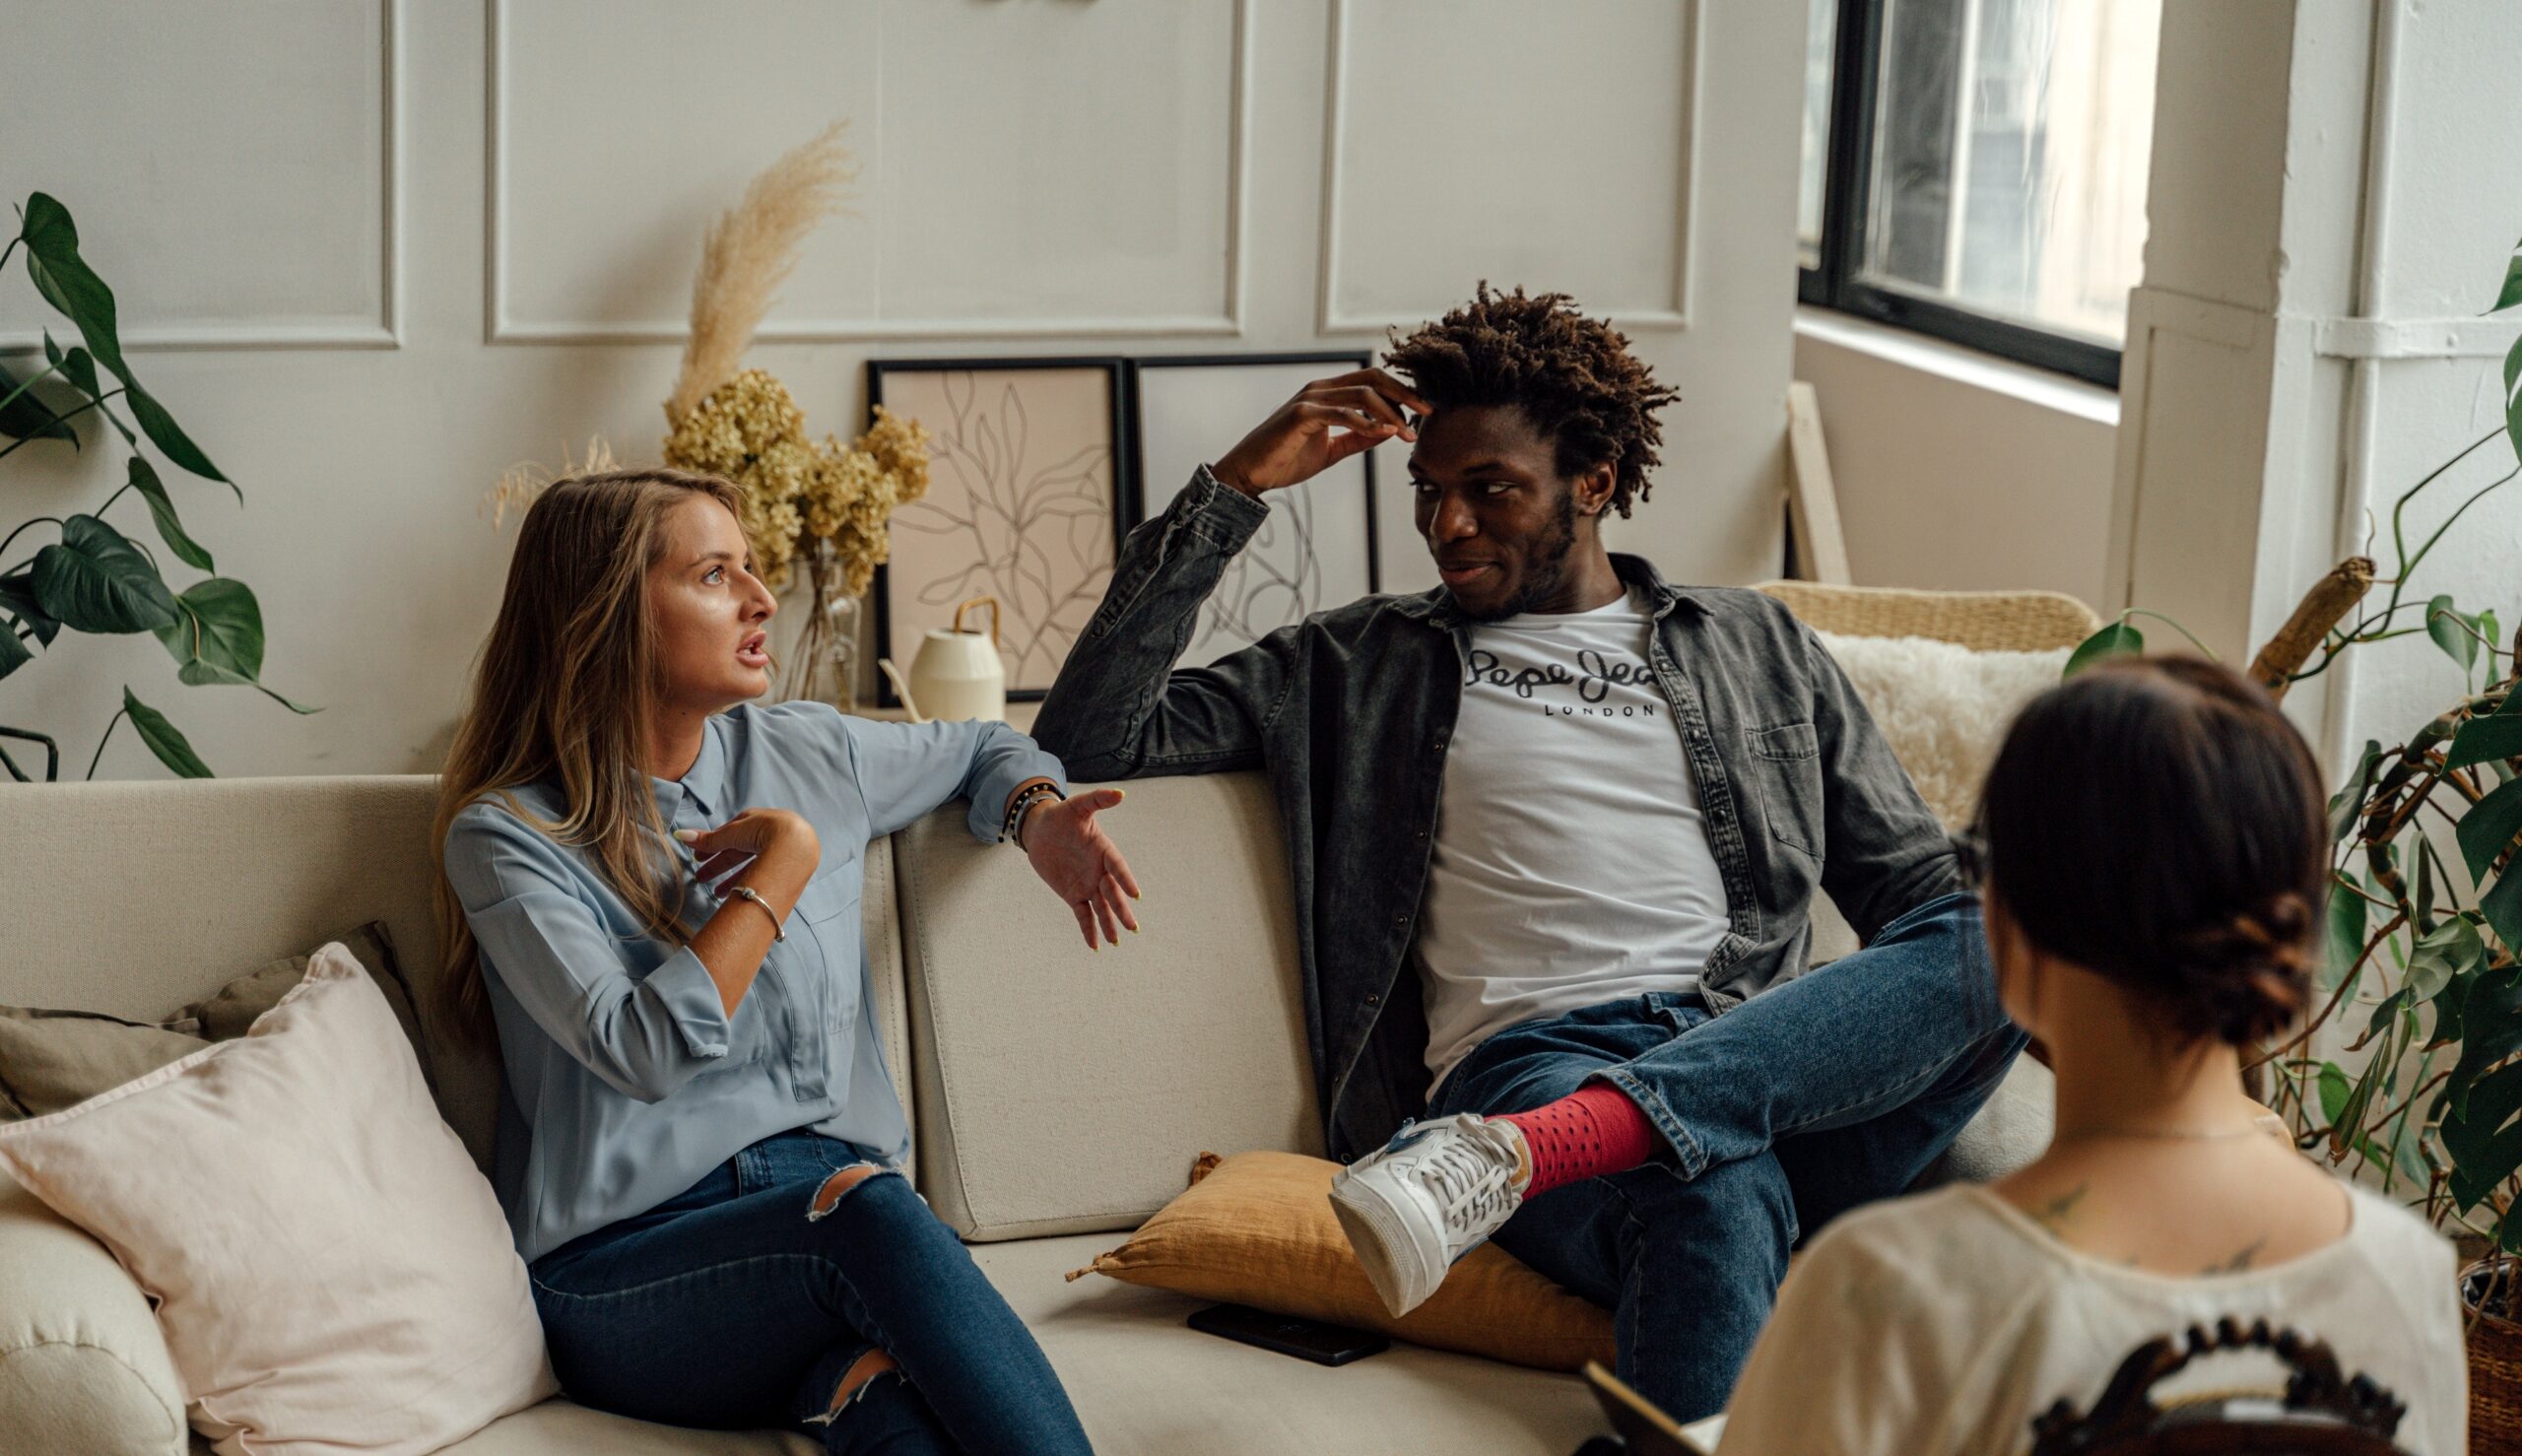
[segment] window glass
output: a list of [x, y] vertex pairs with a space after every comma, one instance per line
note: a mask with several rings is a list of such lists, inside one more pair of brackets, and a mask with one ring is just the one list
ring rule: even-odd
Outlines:
[[[2116, 348], [2124, 337], [2126, 295], [2141, 277], [2160, 0], [1878, 0], [1883, 10], [1869, 211], [1858, 282]], [[1813, 152], [1808, 61], [1808, 194]]]
[[1838, 7], [1837, 0], [1807, 0], [1809, 21], [1806, 53], [1798, 225], [1799, 257], [1803, 268], [1818, 267], [1823, 230]]

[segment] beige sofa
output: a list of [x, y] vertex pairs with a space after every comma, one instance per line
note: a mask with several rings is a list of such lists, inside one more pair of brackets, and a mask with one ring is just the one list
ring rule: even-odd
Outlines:
[[[1603, 1427], [1574, 1379], [1407, 1347], [1332, 1370], [1186, 1330], [1194, 1300], [1095, 1279], [1062, 1281], [1181, 1190], [1195, 1154], [1263, 1148], [1318, 1153], [1282, 846], [1261, 779], [1235, 776], [1136, 783], [1109, 822], [1144, 881], [1144, 935], [1093, 956], [1015, 852], [973, 844], [952, 809], [869, 849], [864, 915], [892, 1067], [913, 1114], [916, 1183], [1040, 1338], [1102, 1453], [1520, 1451], [1564, 1456]], [[0, 790], [0, 882], [12, 896], [0, 932], [0, 1001], [157, 1017], [251, 966], [371, 918], [385, 920], [416, 982], [430, 977], [437, 947], [429, 917], [431, 780], [419, 776], [77, 785]], [[187, 1444], [180, 1389], [143, 1295], [102, 1248], [0, 1177], [0, 1453], [179, 1453]], [[451, 1449], [472, 1456], [562, 1452], [814, 1452], [796, 1434], [692, 1432], [630, 1422], [556, 1401], [506, 1419]], [[1966, 1172], [2010, 1164], [2045, 1138], [2045, 1074], [2027, 1063], [1958, 1150]], [[478, 1158], [487, 1158], [498, 1067], [440, 1055], [441, 1109]]]

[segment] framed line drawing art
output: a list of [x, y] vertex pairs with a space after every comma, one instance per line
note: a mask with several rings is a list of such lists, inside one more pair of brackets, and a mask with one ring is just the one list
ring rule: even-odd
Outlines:
[[[1306, 483], [1268, 494], [1269, 517], [1228, 566], [1205, 606], [1179, 665], [1203, 666], [1319, 611], [1346, 604], [1378, 590], [1374, 449], [1347, 458]], [[1203, 462], [1212, 462], [1309, 382], [1366, 366], [1369, 356], [1361, 352], [1153, 357], [1131, 360], [1131, 391], [1135, 418], [1132, 521], [1150, 520], [1168, 507]]]
[[[1042, 698], [1108, 586], [1124, 526], [1124, 374], [1118, 358], [869, 360], [869, 401], [916, 420], [931, 432], [932, 482], [926, 495], [892, 516], [890, 562], [878, 570], [873, 587], [878, 653], [895, 659], [905, 672], [928, 630], [949, 627], [959, 602], [985, 596], [998, 600], [1009, 699]], [[879, 682], [880, 703], [900, 706], [890, 680]]]

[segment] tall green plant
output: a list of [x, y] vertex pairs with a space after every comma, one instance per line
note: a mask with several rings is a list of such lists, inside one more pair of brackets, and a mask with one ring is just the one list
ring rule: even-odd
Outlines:
[[[171, 465], [193, 476], [229, 486], [241, 505], [243, 496], [138, 378], [119, 342], [113, 293], [80, 256], [77, 231], [69, 212], [51, 196], [36, 191], [19, 211], [22, 227], [0, 251], [0, 276], [11, 256], [24, 249], [27, 275], [42, 299], [71, 322], [82, 342], [64, 351], [47, 331], [42, 338], [43, 366], [21, 380], [0, 365], [0, 459], [44, 442], [82, 449], [76, 421], [93, 412], [120, 434], [130, 450], [124, 482], [93, 513], [28, 519], [0, 539], [0, 680], [54, 646], [62, 631], [107, 634], [153, 633], [173, 659], [183, 685], [250, 685], [296, 712], [309, 712], [259, 682], [265, 641], [259, 606], [244, 583], [211, 573], [178, 593], [167, 584], [150, 548], [105, 519], [125, 494], [139, 497], [166, 551], [189, 567], [215, 573], [213, 556], [186, 532], [167, 487], [140, 444], [143, 437]], [[87, 771], [91, 777], [114, 729], [126, 718], [158, 760], [180, 776], [212, 776], [179, 729], [125, 686], [121, 706], [100, 735]], [[59, 778], [60, 754], [54, 738], [26, 728], [0, 725], [0, 739], [42, 746], [46, 781]], [[21, 537], [47, 527], [53, 539], [23, 559], [10, 559]], [[33, 776], [0, 745], [0, 766], [21, 783]], [[128, 424], [112, 405], [118, 398], [132, 420]]]
[[[2278, 1072], [2269, 1093], [2305, 1148], [2322, 1150], [2334, 1164], [2373, 1168], [2385, 1190], [2405, 1190], [2437, 1221], [2486, 1237], [2507, 1257], [2522, 1251], [2522, 669], [2493, 610], [2462, 611], [2448, 593], [2419, 600], [2409, 592], [2414, 573], [2472, 506], [2522, 474], [2522, 463], [2474, 490], [2429, 533], [2412, 546], [2406, 522], [2411, 503], [2501, 434], [2522, 462], [2522, 338], [2504, 359], [2505, 421], [2417, 482], [2391, 508], [2392, 572], [2377, 579], [2372, 561], [2353, 558], [2314, 587], [2286, 629], [2253, 663], [2253, 675], [2275, 694], [2322, 673], [2349, 649], [2422, 632], [2461, 670], [2462, 691], [2390, 748], [2371, 740], [2328, 808], [2336, 855], [2326, 912], [2328, 951], [2318, 988], [2323, 1001], [2302, 1029], [2262, 1059]], [[2128, 612], [2073, 653], [2068, 673], [2145, 645]], [[2357, 1071], [2311, 1052], [2323, 1027], [2335, 1027], [2365, 1060]], [[2522, 304], [2522, 244], [2516, 244], [2490, 314]], [[2369, 587], [2388, 585], [2379, 605], [2364, 604]]]

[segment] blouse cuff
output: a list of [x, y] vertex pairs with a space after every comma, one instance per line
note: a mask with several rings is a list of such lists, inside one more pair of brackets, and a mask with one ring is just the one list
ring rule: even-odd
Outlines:
[[1004, 735], [1008, 751], [992, 760], [983, 770], [971, 796], [967, 824], [975, 839], [985, 843], [997, 843], [1009, 797], [1024, 783], [1039, 778], [1051, 780], [1065, 795], [1068, 790], [1064, 767], [1057, 758], [1033, 745], [1030, 739], [1002, 723], [991, 726], [992, 737]]
[[651, 996], [673, 1024], [692, 1056], [712, 1060], [726, 1056], [730, 1046], [730, 1025], [718, 986], [697, 954], [687, 945], [659, 964], [641, 983], [642, 992]]

